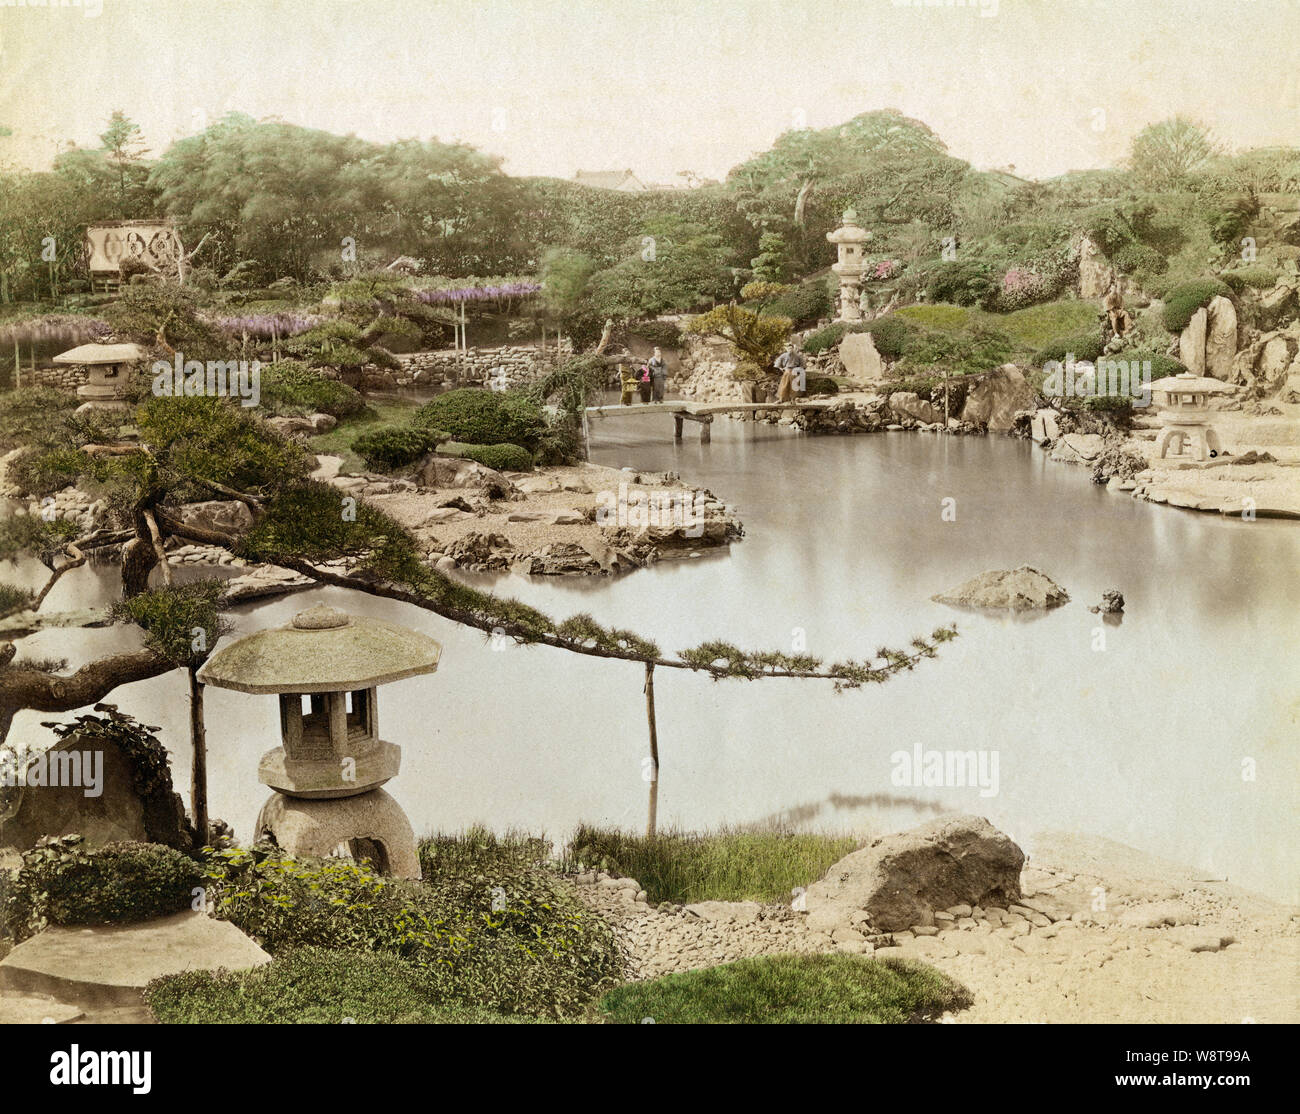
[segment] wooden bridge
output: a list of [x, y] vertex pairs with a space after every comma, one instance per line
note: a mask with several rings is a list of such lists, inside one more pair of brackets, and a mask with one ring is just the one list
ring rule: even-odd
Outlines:
[[672, 414], [674, 421], [674, 440], [682, 441], [684, 421], [694, 421], [700, 425], [700, 441], [705, 444], [711, 440], [711, 424], [716, 413], [750, 412], [752, 418], [759, 411], [784, 410], [823, 410], [832, 406], [834, 400], [822, 399], [809, 401], [771, 402], [743, 402], [689, 403], [681, 401], [624, 405], [587, 406], [585, 414], [605, 417], [660, 413]]

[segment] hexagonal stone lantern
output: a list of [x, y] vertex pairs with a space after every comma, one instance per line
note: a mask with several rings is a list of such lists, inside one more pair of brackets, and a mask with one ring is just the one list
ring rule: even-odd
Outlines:
[[255, 632], [215, 652], [197, 675], [202, 683], [249, 693], [279, 695], [282, 744], [262, 755], [258, 778], [275, 791], [259, 813], [256, 832], [271, 831], [282, 849], [293, 855], [323, 857], [345, 846], [354, 858], [368, 860], [383, 872], [416, 879], [420, 874], [414, 834], [402, 809], [381, 787], [399, 772], [401, 748], [378, 737], [377, 685], [437, 670], [441, 644], [418, 632], [390, 623], [318, 606], [297, 614], [288, 626]]
[[83, 401], [76, 413], [94, 410], [127, 412], [130, 408], [125, 398], [132, 366], [147, 357], [147, 352], [139, 345], [132, 343], [117, 344], [86, 344], [53, 356], [52, 363], [62, 365], [85, 366], [89, 380], [77, 388], [77, 394]]
[[854, 210], [850, 209], [843, 213], [843, 225], [827, 234], [826, 239], [837, 246], [838, 260], [830, 269], [839, 277], [840, 291], [837, 321], [858, 321], [862, 319], [861, 298], [861, 280], [865, 267], [864, 246], [871, 236], [869, 232], [856, 223], [857, 216]]

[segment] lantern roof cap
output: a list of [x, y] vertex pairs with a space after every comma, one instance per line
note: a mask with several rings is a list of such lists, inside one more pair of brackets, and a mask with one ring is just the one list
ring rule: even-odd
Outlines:
[[143, 361], [149, 353], [142, 346], [134, 343], [108, 344], [89, 343], [79, 346], [54, 356], [51, 361], [56, 364], [83, 365], [116, 364]]
[[350, 614], [329, 607], [318, 606], [299, 613], [286, 626], [261, 630], [232, 642], [214, 653], [197, 674], [202, 683], [254, 694], [339, 692], [367, 688], [437, 670], [442, 647], [438, 642], [417, 631], [375, 618]]
[[1189, 371], [1176, 375], [1163, 378], [1150, 384], [1149, 390], [1170, 394], [1210, 394], [1225, 393], [1230, 390], [1229, 386], [1220, 380], [1210, 377], [1197, 376]]

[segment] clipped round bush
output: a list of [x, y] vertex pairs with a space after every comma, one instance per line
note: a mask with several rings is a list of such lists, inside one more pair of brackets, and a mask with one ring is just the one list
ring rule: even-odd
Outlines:
[[425, 428], [443, 430], [456, 440], [477, 445], [514, 444], [532, 451], [548, 427], [540, 405], [531, 399], [515, 392], [498, 392], [481, 388], [460, 388], [441, 394], [419, 408], [413, 419], [415, 425]]
[[690, 970], [618, 987], [601, 997], [597, 1011], [599, 1018], [611, 1023], [638, 1024], [648, 1017], [658, 1024], [838, 1024], [909, 1023], [936, 1020], [945, 1012], [970, 1007], [974, 998], [964, 986], [930, 966], [909, 959], [881, 960], [845, 954], [791, 955], [760, 956], [718, 966]]
[[833, 378], [822, 376], [811, 376], [806, 379], [805, 388], [805, 393], [809, 395], [822, 394], [835, 394], [839, 393], [839, 387]]
[[1277, 283], [1280, 273], [1277, 269], [1263, 266], [1255, 266], [1241, 268], [1221, 274], [1220, 279], [1235, 293], [1239, 294], [1248, 289], [1259, 290], [1269, 290]]
[[1038, 351], [1033, 356], [1031, 362], [1040, 365], [1053, 361], [1064, 361], [1071, 355], [1075, 361], [1094, 361], [1102, 355], [1104, 346], [1099, 329], [1080, 333], [1054, 341]]
[[803, 351], [808, 354], [817, 354], [827, 350], [837, 345], [846, 333], [866, 331], [866, 325], [861, 323], [841, 322], [833, 323], [808, 335], [803, 342]]
[[1000, 283], [990, 264], [977, 261], [953, 261], [938, 264], [929, 272], [926, 282], [927, 297], [933, 302], [946, 302], [962, 306], [978, 306], [991, 307], [999, 293]]
[[512, 444], [498, 444], [494, 445], [472, 445], [464, 447], [459, 454], [463, 458], [475, 461], [498, 471], [512, 471], [525, 472], [533, 470], [533, 459], [531, 454], [520, 446]]
[[360, 456], [368, 468], [384, 472], [391, 472], [411, 464], [432, 451], [445, 436], [441, 431], [416, 427], [404, 426], [400, 427], [386, 427], [365, 432], [354, 439], [351, 444], [351, 449]]
[[1155, 249], [1136, 241], [1131, 241], [1120, 246], [1111, 257], [1111, 261], [1125, 274], [1148, 276], [1162, 274], [1167, 270], [1169, 265], [1165, 256]]
[[891, 315], [877, 319], [870, 323], [864, 330], [872, 335], [874, 344], [878, 352], [884, 357], [891, 360], [900, 358], [906, 350], [909, 340], [915, 333], [914, 327], [904, 320]]
[[655, 319], [632, 322], [627, 327], [628, 334], [665, 349], [679, 347], [682, 342], [681, 330], [674, 322]]
[[9, 933], [20, 940], [47, 925], [90, 925], [133, 922], [176, 913], [191, 908], [194, 889], [204, 884], [200, 864], [177, 850], [163, 845], [132, 842], [117, 843], [86, 851], [66, 840], [53, 847], [37, 848], [24, 854], [22, 868], [10, 886], [3, 917]]
[[364, 398], [359, 392], [344, 383], [324, 377], [304, 363], [296, 360], [284, 360], [262, 368], [260, 382], [260, 404], [263, 409], [279, 414], [326, 413], [341, 419], [359, 414], [366, 408]]
[[1199, 279], [1174, 286], [1166, 295], [1163, 316], [1165, 326], [1172, 333], [1179, 333], [1186, 327], [1197, 310], [1207, 305], [1216, 295], [1228, 296], [1231, 291], [1226, 284], [1215, 279]]

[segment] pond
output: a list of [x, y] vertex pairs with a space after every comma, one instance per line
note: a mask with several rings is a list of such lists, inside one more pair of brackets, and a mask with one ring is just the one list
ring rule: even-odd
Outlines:
[[[1233, 520], [1153, 505], [1108, 493], [1079, 468], [1051, 463], [1027, 441], [905, 433], [836, 438], [718, 420], [711, 444], [671, 441], [671, 418], [661, 415], [594, 422], [593, 457], [598, 463], [678, 472], [736, 506], [748, 533], [729, 552], [664, 563], [614, 581], [495, 579], [494, 588], [560, 616], [587, 610], [603, 623], [634, 629], [673, 651], [716, 637], [750, 648], [793, 649], [801, 635], [809, 652], [830, 659], [860, 657], [956, 620], [960, 634], [936, 658], [882, 685], [836, 695], [827, 681], [717, 681], [662, 668], [656, 674], [661, 826], [696, 829], [769, 820], [814, 830], [894, 831], [952, 809], [983, 815], [1031, 849], [1035, 830], [1060, 829], [1106, 836], [1286, 900], [1296, 900], [1294, 828], [1300, 534], [1290, 522]], [[641, 667], [537, 648], [495, 648], [483, 635], [398, 603], [323, 588], [240, 610], [240, 632], [285, 622], [306, 605], [325, 602], [416, 626], [445, 644], [439, 673], [385, 686], [378, 696], [382, 735], [403, 746], [403, 771], [389, 786], [419, 833], [483, 824], [565, 836], [581, 821], [641, 829], [645, 823], [647, 738]], [[211, 808], [247, 838], [267, 790], [255, 780], [258, 756], [278, 741], [275, 700], [210, 689], [207, 698]], [[1050, 613], [1022, 619], [956, 611], [929, 598], [982, 571], [1037, 566], [1068, 589], [1071, 601]], [[122, 688], [110, 699], [166, 733], [180, 789], [189, 785], [185, 690], [180, 674]], [[980, 785], [925, 785], [901, 760], [934, 751], [983, 751]], [[136, 641], [133, 631], [53, 631], [25, 640], [26, 653], [81, 658]], [[47, 607], [83, 606], [113, 590], [104, 573], [83, 570], [58, 586]], [[1128, 600], [1122, 623], [1106, 624], [1086, 609], [1114, 587]], [[14, 732], [32, 731], [47, 715], [24, 713]]]

